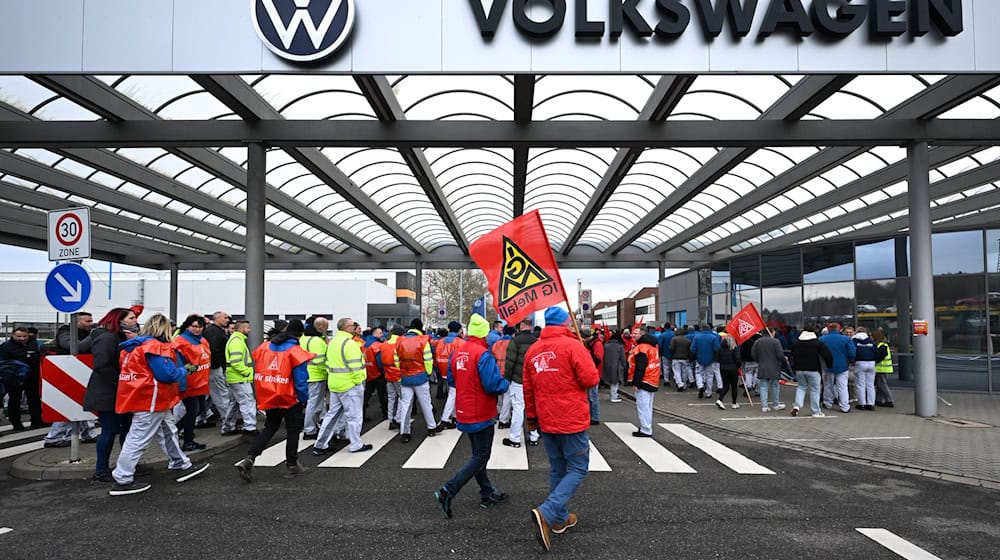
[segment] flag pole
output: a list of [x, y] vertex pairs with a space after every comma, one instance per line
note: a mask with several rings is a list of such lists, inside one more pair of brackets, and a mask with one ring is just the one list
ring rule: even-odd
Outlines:
[[[559, 288], [562, 292], [564, 296], [564, 301], [573, 323], [578, 339], [586, 346], [578, 323], [568, 298], [568, 293], [565, 289], [561, 277], [561, 271], [557, 269], [556, 278], [559, 284]], [[548, 238], [547, 233], [541, 219], [539, 211], [536, 209], [531, 212], [538, 221], [538, 224], [544, 238], [545, 244], [549, 247], [550, 253], [552, 250], [552, 246]], [[553, 262], [557, 262], [552, 252]]]

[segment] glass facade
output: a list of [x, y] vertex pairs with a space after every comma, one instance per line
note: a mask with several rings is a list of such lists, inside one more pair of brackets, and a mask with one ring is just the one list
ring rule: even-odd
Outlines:
[[[908, 238], [903, 237], [874, 241], [807, 246], [795, 251], [784, 250], [717, 263], [712, 267], [712, 320], [721, 325], [748, 303], [756, 304], [767, 324], [790, 342], [804, 326], [834, 323], [883, 330], [889, 339], [899, 374], [893, 381], [905, 385], [912, 385], [911, 316]], [[1000, 391], [1000, 230], [934, 233], [933, 238], [933, 260], [938, 384], [940, 389], [977, 392]]]

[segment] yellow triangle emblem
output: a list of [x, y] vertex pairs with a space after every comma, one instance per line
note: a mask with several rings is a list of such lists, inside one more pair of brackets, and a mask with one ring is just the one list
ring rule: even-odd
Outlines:
[[503, 236], [503, 263], [499, 294], [501, 304], [511, 300], [522, 292], [536, 286], [553, 281], [552, 277], [533, 261], [513, 241]]

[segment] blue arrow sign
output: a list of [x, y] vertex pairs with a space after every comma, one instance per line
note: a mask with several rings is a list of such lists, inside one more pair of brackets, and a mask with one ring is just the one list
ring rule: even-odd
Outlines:
[[73, 313], [80, 310], [89, 300], [91, 289], [91, 281], [88, 273], [81, 265], [74, 263], [64, 263], [54, 268], [49, 274], [45, 283], [45, 290], [48, 301], [57, 311], [65, 313]]

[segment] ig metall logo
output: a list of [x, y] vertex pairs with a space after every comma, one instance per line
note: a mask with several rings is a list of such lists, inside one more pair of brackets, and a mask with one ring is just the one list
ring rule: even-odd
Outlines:
[[297, 62], [311, 62], [325, 58], [337, 50], [351, 34], [355, 17], [354, 0], [251, 0], [251, 15], [256, 32], [267, 48], [280, 57]]

